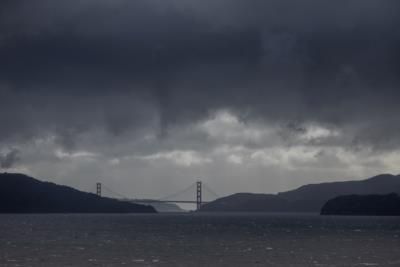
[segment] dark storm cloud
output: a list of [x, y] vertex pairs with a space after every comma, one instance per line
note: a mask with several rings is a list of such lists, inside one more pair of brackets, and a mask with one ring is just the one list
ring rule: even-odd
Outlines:
[[354, 145], [370, 145], [377, 148], [388, 149], [399, 147], [399, 113], [400, 57], [399, 6], [398, 1], [355, 0], [351, 1], [217, 1], [107, 1], [12, 1], [4, 2], [0, 20], [0, 81], [0, 94], [2, 101], [0, 123], [6, 127], [0, 134], [0, 140], [54, 135], [67, 147], [73, 146], [74, 140], [86, 132], [104, 130], [117, 137], [131, 131], [142, 136], [142, 129], [154, 129], [163, 137], [172, 125], [182, 125], [206, 118], [212, 112], [221, 109], [230, 109], [244, 120], [274, 121], [284, 125], [297, 124], [300, 130], [303, 123], [312, 122], [339, 128], [352, 136]]
[[0, 153], [0, 168], [7, 169], [13, 167], [20, 159], [20, 151], [17, 149], [14, 148], [10, 150], [2, 153]]

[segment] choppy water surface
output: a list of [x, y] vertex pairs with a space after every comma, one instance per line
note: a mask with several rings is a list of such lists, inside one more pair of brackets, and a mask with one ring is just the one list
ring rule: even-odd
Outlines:
[[400, 218], [390, 217], [323, 217], [315, 215], [265, 214], [192, 214], [113, 215], [0, 215], [0, 266], [400, 266]]

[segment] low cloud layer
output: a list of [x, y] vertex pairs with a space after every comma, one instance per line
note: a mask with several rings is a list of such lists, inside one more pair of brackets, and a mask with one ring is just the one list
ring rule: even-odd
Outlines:
[[[9, 164], [5, 153], [1, 159], [1, 168], [19, 170], [87, 189], [99, 178], [123, 190], [125, 184], [134, 184], [143, 191], [149, 191], [155, 183], [181, 185], [194, 176], [209, 177], [221, 191], [228, 192], [264, 189], [268, 191], [284, 190], [303, 183], [328, 179], [356, 178], [384, 171], [396, 173], [400, 146], [399, 129], [400, 99], [400, 34], [398, 30], [400, 5], [398, 1], [354, 0], [344, 2], [279, 0], [259, 1], [194, 1], [166, 0], [112, 1], [108, 0], [60, 1], [41, 0], [37, 1], [3, 1], [0, 13], [0, 112], [0, 150], [15, 146], [19, 152], [13, 156], [22, 160]], [[104, 162], [110, 165], [104, 171]]]

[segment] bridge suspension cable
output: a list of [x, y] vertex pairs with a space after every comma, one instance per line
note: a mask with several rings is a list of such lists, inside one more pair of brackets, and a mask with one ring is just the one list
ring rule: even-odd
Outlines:
[[[197, 209], [200, 209], [201, 205], [209, 202], [219, 197], [205, 182], [197, 181], [182, 190], [158, 199], [152, 200], [146, 200], [147, 202], [151, 201], [156, 202], [164, 202], [185, 203], [192, 203], [197, 204]], [[106, 192], [108, 192], [112, 196], [120, 198], [124, 200], [132, 200], [132, 198], [117, 192], [113, 190], [106, 186], [103, 186]], [[179, 199], [178, 196], [183, 197], [181, 196], [188, 192], [191, 191], [195, 193], [195, 200], [191, 200]], [[208, 193], [212, 199], [203, 196], [203, 193]]]
[[[173, 200], [177, 200], [177, 196], [182, 195], [192, 190], [195, 191], [196, 191], [197, 182], [194, 182], [194, 183], [187, 187], [182, 190], [158, 199], [160, 201]], [[208, 193], [212, 196], [211, 197], [215, 199], [220, 197], [215, 193], [206, 183], [202, 182], [203, 191]]]
[[219, 198], [219, 195], [214, 191], [204, 182], [203, 181], [203, 186], [204, 190], [208, 191], [215, 199]]
[[194, 188], [196, 184], [194, 183], [189, 186], [185, 188], [184, 189], [174, 193], [158, 199], [158, 200], [162, 201], [163, 200], [169, 200], [174, 198], [179, 195], [183, 194], [187, 192], [193, 188]]
[[122, 194], [116, 192], [106, 186], [103, 185], [103, 187], [105, 190], [106, 191], [110, 193], [111, 193], [111, 195], [117, 196], [123, 199], [128, 199], [130, 198]]

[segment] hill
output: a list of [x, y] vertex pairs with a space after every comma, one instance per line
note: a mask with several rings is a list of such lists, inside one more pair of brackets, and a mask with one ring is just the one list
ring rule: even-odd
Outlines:
[[386, 195], [354, 195], [340, 196], [330, 200], [322, 207], [321, 211], [321, 215], [358, 215], [391, 216], [400, 216], [400, 196], [394, 193]]
[[47, 182], [43, 182], [22, 174], [0, 173], [0, 213], [156, 213], [155, 209], [151, 206], [140, 205], [121, 201], [109, 198], [101, 197], [91, 193], [79, 191], [70, 187], [58, 185]]
[[357, 181], [332, 182], [328, 183], [314, 184], [306, 185], [294, 190], [283, 192], [276, 194], [262, 194], [240, 193], [221, 198], [202, 206], [201, 211], [248, 211], [271, 212], [312, 212], [319, 213], [322, 207], [328, 200], [341, 195], [349, 195], [353, 194], [364, 195], [379, 194], [400, 193], [400, 175], [396, 176], [388, 174], [383, 174], [365, 180]]

